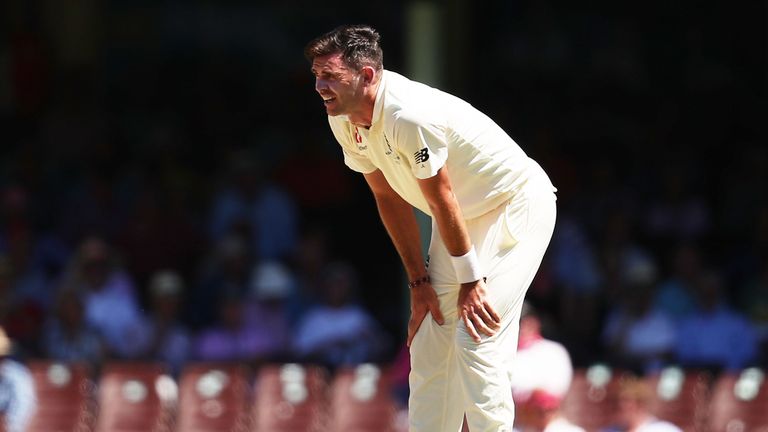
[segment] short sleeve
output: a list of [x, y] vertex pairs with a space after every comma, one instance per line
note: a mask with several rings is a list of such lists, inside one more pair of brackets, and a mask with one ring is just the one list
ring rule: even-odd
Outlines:
[[352, 139], [348, 130], [337, 120], [329, 116], [328, 118], [331, 129], [337, 141], [341, 146], [344, 158], [345, 165], [354, 171], [365, 174], [373, 172], [377, 169], [367, 157], [353, 150]]
[[448, 150], [444, 130], [441, 126], [429, 121], [424, 121], [408, 115], [401, 115], [394, 122], [394, 137], [400, 151], [407, 156], [406, 158], [415, 177], [423, 179], [436, 175], [440, 168], [445, 165], [448, 155]]
[[342, 149], [344, 157], [344, 161], [347, 166], [354, 171], [365, 174], [370, 173], [378, 169], [373, 165], [369, 159], [362, 155], [353, 152], [342, 146]]

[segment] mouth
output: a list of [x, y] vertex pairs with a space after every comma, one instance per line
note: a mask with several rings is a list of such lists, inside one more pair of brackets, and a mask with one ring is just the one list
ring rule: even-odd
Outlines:
[[335, 101], [336, 99], [335, 97], [331, 96], [322, 96], [324, 104], [327, 105]]

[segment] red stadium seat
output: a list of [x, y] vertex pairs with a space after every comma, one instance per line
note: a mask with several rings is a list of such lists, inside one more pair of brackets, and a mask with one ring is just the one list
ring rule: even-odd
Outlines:
[[260, 432], [320, 432], [327, 431], [328, 389], [328, 380], [326, 371], [318, 366], [290, 364], [282, 365], [265, 365], [258, 372], [256, 382], [256, 392], [253, 411], [255, 420], [254, 430]]
[[250, 422], [249, 408], [251, 393], [249, 383], [249, 375], [243, 366], [235, 364], [201, 363], [187, 365], [184, 369], [180, 378], [179, 399], [179, 406], [176, 430], [180, 432], [232, 432], [249, 430]]
[[751, 368], [743, 371], [739, 374], [725, 373], [719, 376], [715, 382], [709, 405], [709, 431], [714, 432], [751, 431], [768, 431], [768, 386], [764, 371], [756, 368]]
[[694, 370], [685, 370], [675, 367], [668, 367], [657, 373], [648, 375], [644, 379], [653, 391], [653, 398], [650, 405], [650, 411], [657, 417], [675, 424], [682, 429], [688, 431], [697, 431], [702, 430], [706, 421], [707, 405], [709, 394], [709, 388], [712, 378], [709, 372]]
[[95, 385], [91, 378], [91, 370], [86, 366], [81, 364], [77, 365], [68, 365], [46, 360], [34, 360], [27, 363], [33, 378], [37, 399], [37, 409], [26, 432], [61, 432], [88, 431], [93, 427], [95, 406]]
[[371, 432], [395, 432], [396, 409], [387, 372], [372, 364], [364, 364], [353, 368], [347, 368], [339, 370], [332, 381], [331, 392], [331, 411], [330, 418], [331, 426], [329, 430], [338, 431]]
[[161, 364], [149, 363], [111, 363], [104, 366], [100, 377], [98, 395], [99, 409], [96, 432], [166, 432], [171, 430], [173, 415], [173, 408], [176, 402], [177, 390], [175, 383], [165, 372], [165, 368]]
[[575, 369], [572, 382], [568, 392], [561, 404], [561, 409], [564, 416], [572, 422], [591, 432], [610, 426], [614, 421], [616, 410], [616, 391], [624, 371], [615, 371], [604, 365], [596, 365], [586, 369]]

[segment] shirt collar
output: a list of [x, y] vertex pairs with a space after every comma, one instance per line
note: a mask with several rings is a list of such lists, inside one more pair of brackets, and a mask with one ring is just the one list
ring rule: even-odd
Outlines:
[[371, 122], [371, 127], [376, 123], [381, 116], [383, 110], [383, 106], [384, 92], [387, 81], [388, 71], [382, 70], [380, 81], [377, 91]]

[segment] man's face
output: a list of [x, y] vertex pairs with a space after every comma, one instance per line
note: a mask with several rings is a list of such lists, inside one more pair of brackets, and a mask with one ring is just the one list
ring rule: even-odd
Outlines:
[[328, 115], [335, 116], [349, 114], [357, 110], [363, 98], [363, 79], [360, 73], [349, 68], [343, 60], [340, 52], [323, 56], [313, 59], [312, 72], [315, 77], [315, 89], [323, 99]]

